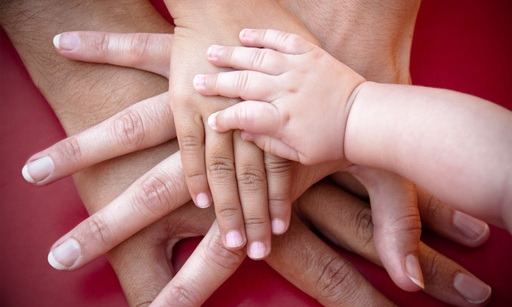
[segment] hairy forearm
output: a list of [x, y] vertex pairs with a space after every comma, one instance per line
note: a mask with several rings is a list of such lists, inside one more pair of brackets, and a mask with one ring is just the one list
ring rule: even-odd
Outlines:
[[3, 1], [0, 5], [0, 22], [12, 41], [32, 78], [53, 109], [68, 134], [74, 134], [110, 116], [129, 105], [147, 97], [160, 93], [166, 89], [167, 83], [165, 79], [148, 73], [111, 66], [75, 62], [62, 58], [55, 52], [52, 42], [53, 37], [60, 32], [72, 30], [96, 30], [118, 32], [168, 32], [172, 30], [169, 24], [163, 20], [147, 1], [140, 0], [122, 1], [75, 1], [49, 0], [35, 1]]
[[322, 48], [367, 79], [373, 81], [391, 83], [410, 83], [409, 66], [412, 38], [417, 15], [421, 0], [386, 0], [382, 1], [350, 0], [343, 1], [331, 0], [315, 0], [311, 1], [291, 0], [277, 0], [284, 6], [294, 13], [303, 22], [322, 44]]
[[354, 103], [348, 120], [345, 141], [345, 152], [348, 159], [354, 163], [388, 169], [403, 175], [429, 190], [441, 199], [461, 209], [499, 225], [503, 225], [501, 210], [510, 200], [509, 192], [511, 168], [510, 155], [512, 151], [512, 113], [497, 105], [476, 97], [448, 90], [411, 86], [380, 84], [369, 82], [361, 87]]

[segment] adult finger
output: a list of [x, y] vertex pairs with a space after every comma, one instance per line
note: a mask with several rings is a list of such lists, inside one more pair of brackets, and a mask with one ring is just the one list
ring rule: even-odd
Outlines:
[[291, 213], [291, 187], [293, 183], [293, 162], [289, 160], [280, 158], [264, 152], [265, 164], [268, 186], [268, 195], [269, 211], [273, 235], [280, 235], [285, 233], [289, 226]]
[[465, 213], [456, 210], [440, 201], [423, 188], [418, 187], [418, 206], [422, 220], [423, 226], [443, 236], [460, 244], [471, 247], [476, 247], [481, 245], [486, 242], [490, 235], [490, 230], [488, 224]]
[[167, 286], [162, 291], [150, 306], [200, 306], [240, 265], [245, 257], [244, 250], [231, 251], [224, 247], [216, 222], [215, 221], [209, 231], [180, 270]]
[[352, 172], [365, 186], [369, 193], [372, 212], [372, 219], [374, 227], [374, 238], [376, 247], [383, 264], [393, 280], [399, 287], [407, 291], [417, 291], [425, 287], [418, 257], [419, 253], [418, 249], [421, 233], [421, 222], [417, 205], [417, 198], [414, 184], [404, 178], [389, 172], [370, 168], [354, 167]]
[[213, 199], [219, 228], [225, 246], [231, 249], [238, 249], [244, 246], [247, 241], [247, 238], [243, 220], [243, 214], [239, 196], [236, 173], [233, 138], [233, 133], [228, 133], [220, 134], [210, 131], [206, 136], [206, 161], [208, 181]]
[[152, 72], [163, 76], [169, 78], [170, 54], [173, 38], [173, 34], [137, 33], [115, 33], [88, 31], [80, 31], [76, 32], [66, 32], [56, 35], [53, 40], [54, 45], [57, 51], [63, 56], [70, 59], [88, 62], [102, 63], [135, 68]]
[[308, 41], [296, 34], [289, 33], [272, 29], [243, 29], [239, 35], [240, 40], [242, 44], [249, 47], [268, 48], [281, 52], [291, 54], [302, 54], [319, 47]]
[[[337, 245], [358, 254], [367, 259], [377, 264], [382, 265], [375, 246], [371, 211], [365, 202], [330, 184], [320, 183], [311, 188], [299, 199], [297, 209], [303, 219], [310, 223], [331, 241]], [[474, 306], [486, 301], [490, 295], [490, 287], [459, 265], [420, 242], [419, 249], [419, 258], [425, 282], [425, 292], [447, 303], [460, 306]]]
[[22, 171], [24, 178], [29, 182], [39, 185], [44, 185], [97, 163], [132, 152], [160, 144], [176, 136], [173, 117], [168, 101], [168, 92], [163, 94], [144, 100], [128, 108], [99, 124], [91, 128], [63, 140], [29, 158]]
[[272, 75], [278, 75], [286, 71], [286, 56], [281, 53], [268, 49], [223, 46], [213, 45], [207, 51], [207, 58], [209, 62], [217, 66], [233, 68], [239, 70], [247, 70], [256, 71]]
[[234, 142], [236, 177], [238, 185], [238, 189], [245, 227], [247, 239], [247, 253], [250, 258], [257, 260], [265, 258], [271, 252], [271, 228], [268, 203], [267, 182], [264, 164], [264, 154], [258, 147], [251, 143], [242, 140], [239, 131], [233, 132]]
[[319, 301], [322, 305], [329, 306], [389, 306], [394, 305], [380, 293], [349, 263], [323, 242], [292, 215], [292, 221], [289, 229], [284, 235], [273, 237], [273, 251], [266, 259], [267, 263], [283, 276], [300, 289]]
[[269, 102], [275, 100], [280, 88], [279, 84], [273, 76], [258, 72], [245, 70], [246, 71], [232, 71], [206, 75], [200, 74], [195, 76], [193, 80], [193, 84], [196, 91], [205, 96], [217, 96], [217, 95], [234, 98], [241, 98], [245, 100], [256, 100]]
[[61, 270], [73, 270], [80, 267], [106, 252], [141, 229], [182, 205], [190, 199], [190, 195], [186, 191], [186, 185], [183, 175], [178, 152], [167, 158], [137, 180], [124, 192], [109, 204], [89, 217], [57, 241], [52, 247], [48, 257], [50, 264], [55, 268]]

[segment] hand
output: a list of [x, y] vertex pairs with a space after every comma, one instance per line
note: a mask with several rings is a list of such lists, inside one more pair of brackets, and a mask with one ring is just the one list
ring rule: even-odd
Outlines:
[[241, 248], [247, 242], [249, 256], [254, 259], [260, 259], [266, 257], [270, 251], [270, 241], [271, 229], [274, 234], [281, 234], [286, 230], [289, 220], [290, 210], [290, 199], [289, 192], [291, 181], [289, 166], [279, 160], [269, 157], [264, 157], [263, 153], [252, 144], [241, 140], [238, 133], [228, 133], [218, 134], [208, 128], [204, 123], [210, 114], [236, 102], [228, 99], [218, 98], [207, 99], [195, 93], [192, 87], [192, 76], [199, 71], [219, 71], [205, 60], [203, 55], [208, 45], [214, 42], [236, 43], [236, 32], [247, 24], [268, 24], [270, 19], [276, 27], [295, 31], [307, 35], [307, 29], [289, 12], [272, 0], [267, 0], [256, 3], [252, 1], [220, 2], [207, 2], [167, 1], [166, 3], [175, 20], [175, 35], [171, 55], [170, 93], [171, 97], [171, 107], [175, 116], [176, 128], [185, 175], [192, 199], [201, 207], [209, 206], [213, 199], [224, 244], [231, 249]]
[[[79, 134], [31, 157], [26, 169], [30, 171], [32, 163], [38, 164], [41, 157], [51, 157], [58, 166], [50, 179], [54, 180], [64, 175], [63, 170], [73, 172], [98, 162], [105, 153], [109, 153], [108, 158], [116, 154], [124, 154], [135, 148], [140, 149], [156, 145], [165, 141], [167, 137], [174, 137], [173, 123], [169, 108], [165, 105], [161, 96], [154, 101], [149, 99], [128, 109], [85, 134]], [[381, 171], [370, 171], [364, 172], [365, 168], [358, 168], [357, 173], [368, 189], [374, 210], [375, 234], [379, 241], [378, 250], [388, 271], [396, 283], [409, 291], [419, 289], [423, 283], [420, 268], [417, 260], [407, 266], [405, 262], [406, 257], [416, 259], [420, 232], [420, 222], [417, 216], [416, 197], [414, 187], [411, 183], [389, 173]], [[102, 34], [86, 33], [68, 33], [63, 35], [78, 35], [81, 47], [71, 51], [58, 50], [63, 54], [79, 59], [85, 58], [88, 50], [100, 51], [93, 43], [107, 39], [122, 46], [131, 46], [122, 40], [132, 40], [123, 34], [105, 38]], [[106, 52], [112, 59], [117, 59], [115, 63], [122, 65], [132, 64], [139, 68], [151, 66], [148, 61], [148, 57], [166, 60], [166, 56], [158, 55], [163, 52], [155, 37], [142, 39], [153, 43], [146, 46], [143, 58], [137, 58], [137, 52], [127, 52], [135, 56], [135, 59], [128, 57], [117, 57], [114, 53], [122, 51], [111, 44], [113, 50]], [[89, 152], [79, 159], [67, 160], [65, 154], [69, 148], [74, 148], [76, 152]], [[163, 119], [159, 124], [159, 132], [150, 132], [155, 127], [155, 123], [142, 118]], [[96, 54], [91, 57], [97, 59], [101, 58], [101, 54]], [[95, 39], [93, 35], [101, 35], [102, 39]], [[168, 75], [167, 71], [162, 71], [162, 75]], [[108, 135], [101, 131], [110, 131]], [[141, 185], [147, 179], [141, 179]], [[96, 144], [89, 144], [92, 139]], [[159, 67], [153, 63], [152, 67]], [[407, 232], [401, 231], [407, 228]]]
[[275, 30], [259, 30], [245, 29], [240, 32], [240, 40], [245, 46], [254, 48], [211, 46], [208, 51], [207, 59], [214, 65], [238, 69], [244, 71], [228, 72], [209, 75], [197, 75], [194, 80], [194, 86], [199, 93], [210, 96], [218, 95], [247, 100], [210, 115], [208, 122], [211, 129], [220, 132], [224, 132], [234, 129], [241, 129], [243, 139], [252, 141], [266, 152], [307, 165], [344, 159], [343, 146], [344, 132], [351, 104], [357, 93], [357, 88], [365, 79], [318, 47], [295, 35]]

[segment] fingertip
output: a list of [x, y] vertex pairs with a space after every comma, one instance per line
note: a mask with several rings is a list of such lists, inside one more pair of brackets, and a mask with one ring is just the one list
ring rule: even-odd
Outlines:
[[250, 244], [247, 253], [250, 258], [254, 260], [262, 260], [267, 257], [270, 252], [270, 250], [263, 242], [257, 241], [255, 241]]
[[275, 235], [281, 235], [285, 233], [288, 227], [288, 222], [287, 224], [284, 220], [276, 218], [272, 220], [272, 233]]
[[225, 244], [226, 248], [231, 249], [238, 249], [244, 246], [245, 244], [245, 240], [241, 233], [242, 232], [240, 232], [236, 230], [232, 230], [227, 233], [225, 237]]
[[59, 43], [60, 45], [60, 40], [61, 34], [58, 34], [54, 36], [53, 40], [53, 44], [56, 49], [60, 49]]
[[67, 51], [72, 51], [76, 49], [79, 45], [80, 43], [78, 36], [73, 33], [61, 33], [56, 35], [53, 39], [53, 43], [54, 47], [58, 50]]
[[193, 85], [196, 90], [197, 91], [202, 94], [203, 94], [206, 88], [206, 75], [201, 74], [197, 74], [199, 75], [194, 76], [193, 81]]
[[208, 117], [208, 123], [209, 127], [213, 130], [218, 131], [217, 121], [217, 117], [219, 112], [216, 112], [212, 114]]
[[196, 205], [200, 208], [208, 208], [211, 204], [211, 200], [210, 196], [206, 193], [199, 193], [196, 197]]
[[405, 257], [405, 267], [407, 274], [407, 275], [411, 281], [423, 290], [425, 289], [424, 281], [423, 277], [419, 260], [417, 256], [418, 255], [410, 254]]

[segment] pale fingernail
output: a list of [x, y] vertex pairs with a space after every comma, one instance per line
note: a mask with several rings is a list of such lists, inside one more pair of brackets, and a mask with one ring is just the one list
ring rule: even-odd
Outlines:
[[286, 224], [283, 220], [279, 219], [276, 219], [272, 220], [272, 233], [276, 235], [278, 235], [283, 234], [286, 230]]
[[63, 33], [64, 34], [59, 34], [54, 37], [53, 42], [54, 46], [58, 49], [67, 51], [71, 51], [77, 48], [79, 44], [79, 38], [73, 34]]
[[264, 258], [266, 255], [266, 249], [265, 244], [264, 244], [261, 242], [256, 241], [256, 242], [251, 243], [248, 253], [250, 257], [250, 258], [255, 259], [255, 260]]
[[480, 304], [486, 301], [490, 297], [492, 290], [490, 286], [484, 283], [478, 279], [474, 277], [464, 273], [458, 273], [455, 277], [453, 282], [454, 286], [457, 290], [469, 303], [476, 304]]
[[409, 255], [405, 257], [405, 265], [408, 276], [410, 279], [412, 281], [417, 285], [423, 289], [425, 288], [422, 273], [420, 264], [417, 256], [412, 254]]
[[208, 208], [210, 205], [210, 197], [205, 193], [199, 193], [196, 198], [196, 203], [198, 207], [203, 208]]
[[48, 255], [48, 261], [50, 265], [54, 268], [58, 270], [67, 270], [72, 267], [78, 258], [80, 254], [80, 246], [78, 242], [74, 239], [69, 239], [51, 251]]
[[249, 38], [253, 35], [254, 31], [251, 29], [243, 29], [240, 34], [240, 37], [245, 38]]
[[218, 112], [211, 114], [208, 118], [208, 124], [211, 129], [216, 130], [217, 130], [217, 118]]
[[212, 59], [217, 59], [220, 50], [220, 46], [214, 45], [213, 45], [209, 47], [207, 51], [207, 58]]
[[204, 75], [196, 75], [195, 77], [194, 75], [193, 84], [195, 89], [198, 90], [205, 89], [205, 82], [206, 76]]
[[53, 161], [48, 155], [44, 157], [30, 162], [25, 165], [22, 170], [22, 174], [25, 180], [31, 183], [37, 183], [46, 178], [51, 174], [55, 167]]
[[462, 234], [468, 238], [473, 241], [479, 241], [483, 237], [487, 235], [489, 231], [489, 227], [486, 223], [460, 211], [455, 211], [453, 218], [453, 222], [455, 226]]
[[238, 231], [231, 231], [226, 234], [226, 247], [234, 248], [239, 247], [243, 245], [243, 239], [240, 232]]

